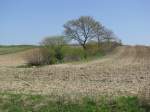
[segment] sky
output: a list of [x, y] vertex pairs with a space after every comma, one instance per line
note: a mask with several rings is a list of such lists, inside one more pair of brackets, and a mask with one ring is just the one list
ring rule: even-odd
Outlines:
[[38, 44], [44, 37], [56, 35], [62, 35], [64, 30], [63, 26], [67, 21], [72, 19], [76, 19], [81, 16], [92, 16], [96, 20], [100, 22], [108, 28], [112, 30], [122, 41], [124, 44], [137, 45], [137, 44], [144, 45], [150, 45], [150, 0], [0, 0], [0, 44]]

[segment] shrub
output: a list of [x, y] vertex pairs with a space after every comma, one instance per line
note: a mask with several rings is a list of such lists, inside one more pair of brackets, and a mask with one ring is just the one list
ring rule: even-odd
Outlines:
[[85, 55], [85, 50], [84, 52], [83, 48], [79, 47], [69, 46], [65, 46], [62, 50], [62, 51], [64, 54], [64, 61], [67, 62], [74, 61], [78, 61], [84, 59], [86, 54]]
[[34, 49], [32, 50], [25, 55], [25, 58], [27, 65], [34, 66], [36, 66], [44, 64], [44, 58], [42, 53], [40, 49]]
[[27, 53], [25, 57], [25, 58], [27, 65], [32, 66], [37, 66], [41, 65], [52, 64], [56, 63], [55, 52], [54, 53], [53, 49], [41, 48], [37, 48], [39, 49], [34, 49]]
[[53, 64], [57, 63], [57, 60], [55, 56], [56, 52], [55, 54], [55, 49], [54, 49], [50, 47], [42, 47], [41, 50], [44, 60], [45, 63], [43, 63], [48, 65], [49, 64]]
[[96, 44], [98, 43], [89, 43], [86, 45], [86, 49], [87, 55], [93, 56], [99, 53], [100, 51], [101, 53], [101, 48]]
[[62, 62], [64, 58], [64, 54], [62, 50], [62, 47], [57, 46], [56, 48], [55, 46], [55, 56], [58, 62]]
[[52, 37], [48, 37], [44, 39], [41, 43], [41, 47], [39, 49], [35, 49], [30, 52], [26, 55], [26, 58], [27, 64], [32, 66], [45, 65], [59, 63], [64, 62], [79, 61], [85, 59], [89, 57], [91, 58], [97, 56], [95, 57], [102, 56], [103, 54], [102, 50], [99, 45], [95, 42], [91, 42], [86, 45], [86, 49], [84, 49], [80, 46], [76, 45], [75, 46], [67, 45], [65, 40], [63, 36], [54, 36]]

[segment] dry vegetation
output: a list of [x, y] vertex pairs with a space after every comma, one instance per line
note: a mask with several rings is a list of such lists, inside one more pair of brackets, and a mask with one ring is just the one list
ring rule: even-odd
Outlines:
[[[101, 59], [84, 63], [80, 63], [72, 64], [73, 63], [66, 64], [62, 64], [45, 66], [41, 67], [21, 68], [15, 66], [21, 65], [25, 62], [21, 59], [22, 53], [6, 55], [0, 56], [0, 60], [4, 60], [0, 62], [0, 88], [1, 92], [27, 93], [38, 94], [70, 95], [74, 97], [89, 95], [92, 96], [105, 94], [103, 95], [138, 95], [144, 97], [149, 98], [150, 91], [149, 87], [150, 77], [150, 48], [143, 46], [137, 46], [133, 47], [129, 46], [123, 46], [117, 48], [113, 53]], [[11, 61], [10, 57], [14, 58]], [[5, 64], [12, 66], [5, 66]], [[13, 63], [13, 61], [17, 63]]]

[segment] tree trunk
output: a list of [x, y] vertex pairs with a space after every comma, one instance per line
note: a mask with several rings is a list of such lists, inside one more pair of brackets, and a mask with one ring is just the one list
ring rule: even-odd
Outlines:
[[86, 50], [86, 45], [84, 44], [82, 44], [83, 49]]
[[100, 48], [100, 38], [98, 36], [98, 48]]

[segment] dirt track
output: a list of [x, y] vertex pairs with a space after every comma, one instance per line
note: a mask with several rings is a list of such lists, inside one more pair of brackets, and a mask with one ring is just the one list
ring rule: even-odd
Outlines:
[[[75, 64], [62, 64], [58, 65], [46, 66], [38, 68], [16, 68], [15, 66], [25, 63], [22, 59], [20, 53], [17, 58], [17, 54], [13, 54], [18, 62], [11, 63], [7, 58], [12, 55], [0, 56], [0, 60], [3, 60], [0, 63], [0, 89], [1, 91], [25, 93], [46, 94], [50, 94], [61, 95], [66, 94], [78, 96], [85, 95], [97, 95], [101, 94], [118, 95], [131, 94], [136, 95], [140, 89], [150, 81], [150, 47], [138, 46], [133, 47], [126, 46], [120, 47], [116, 49], [113, 53], [101, 59], [85, 63]], [[7, 64], [12, 65], [9, 67], [5, 66], [6, 62], [4, 60], [8, 61]]]

